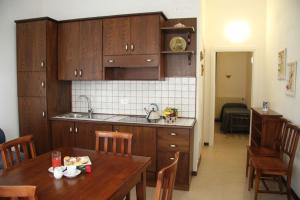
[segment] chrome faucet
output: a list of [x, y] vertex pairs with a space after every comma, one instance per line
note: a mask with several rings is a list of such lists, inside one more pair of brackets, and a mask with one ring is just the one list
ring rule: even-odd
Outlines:
[[86, 99], [86, 100], [88, 104], [88, 114], [89, 118], [92, 118], [93, 113], [93, 109], [91, 107], [91, 100], [88, 96], [84, 95], [81, 95], [78, 97], [82, 98]]

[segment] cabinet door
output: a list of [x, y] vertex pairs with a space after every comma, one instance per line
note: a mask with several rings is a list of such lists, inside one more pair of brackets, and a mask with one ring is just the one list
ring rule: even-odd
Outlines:
[[61, 80], [76, 80], [79, 75], [79, 66], [80, 52], [79, 54], [80, 48], [80, 23], [78, 22], [66, 22], [68, 23], [63, 23], [59, 24], [58, 29], [58, 78]]
[[52, 121], [51, 124], [52, 142], [52, 144], [53, 148], [66, 147], [74, 147], [75, 145], [74, 126], [74, 122], [66, 121]]
[[130, 18], [131, 24], [131, 42], [130, 46], [131, 54], [159, 54], [160, 52], [160, 37], [159, 16], [155, 15], [150, 15], [146, 16], [135, 16]]
[[75, 136], [75, 146], [79, 148], [81, 148], [95, 150], [95, 132], [96, 130], [103, 131], [112, 131], [112, 125], [100, 124], [95, 123], [77, 122], [75, 125], [75, 131], [76, 129]]
[[121, 132], [126, 132], [131, 133], [133, 134], [132, 143], [132, 154], [135, 155], [146, 156], [151, 157], [151, 164], [148, 168], [149, 172], [150, 171], [156, 172], [156, 128], [146, 127], [123, 126], [114, 126], [114, 130], [117, 130]]
[[21, 136], [28, 135], [33, 135], [34, 141], [36, 148], [38, 154], [44, 153], [50, 150], [51, 143], [50, 136], [48, 129], [48, 125], [46, 109], [46, 98], [40, 97], [19, 97], [18, 101], [19, 107], [19, 114], [20, 134]]
[[130, 18], [126, 17], [119, 17], [121, 18], [117, 18], [107, 19], [103, 20], [103, 51], [104, 55], [123, 55], [129, 53], [130, 33]]
[[46, 96], [46, 73], [44, 72], [18, 72], [18, 96], [21, 97], [42, 97]]
[[102, 79], [102, 21], [100, 20], [89, 20], [85, 21], [81, 21], [80, 24], [80, 62], [79, 75], [81, 80], [98, 80]]
[[37, 21], [39, 22], [34, 22], [18, 23], [16, 32], [17, 32], [17, 66], [18, 71], [45, 71], [46, 65], [46, 21]]

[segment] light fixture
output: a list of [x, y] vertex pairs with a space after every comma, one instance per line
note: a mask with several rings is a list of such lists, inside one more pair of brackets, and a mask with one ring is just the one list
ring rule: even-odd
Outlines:
[[225, 36], [232, 42], [237, 43], [241, 43], [245, 41], [249, 38], [250, 34], [250, 28], [248, 23], [244, 21], [234, 21], [230, 23], [225, 27]]

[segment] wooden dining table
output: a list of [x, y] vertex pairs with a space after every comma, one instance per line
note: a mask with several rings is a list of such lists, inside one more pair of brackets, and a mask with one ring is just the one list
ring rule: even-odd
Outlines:
[[146, 200], [146, 168], [151, 164], [151, 158], [139, 156], [121, 156], [103, 153], [90, 150], [75, 148], [61, 148], [56, 150], [61, 151], [62, 157], [67, 156], [89, 156], [92, 163], [92, 173], [82, 173], [76, 177], [72, 178], [63, 177], [62, 179], [55, 179], [52, 173], [48, 173], [48, 169], [51, 165], [51, 152], [38, 156], [34, 159], [25, 161], [22, 163], [4, 171], [0, 175], [0, 185], [37, 185], [37, 193], [39, 200], [67, 199], [78, 200], [100, 199], [102, 200], [109, 199], [116, 200], [123, 199], [130, 190], [136, 185], [136, 194], [138, 200]]

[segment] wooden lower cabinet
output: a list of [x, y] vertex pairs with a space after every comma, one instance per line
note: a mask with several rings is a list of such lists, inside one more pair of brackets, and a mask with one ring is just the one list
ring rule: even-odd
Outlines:
[[64, 146], [71, 147], [75, 147], [94, 150], [95, 148], [95, 131], [98, 130], [109, 131], [113, 130], [111, 125], [95, 123], [80, 122], [66, 121], [52, 121], [51, 126], [52, 136], [52, 140], [53, 148], [58, 148]]
[[[95, 130], [110, 131], [115, 131], [131, 133], [133, 134], [132, 143], [132, 154], [134, 155], [151, 157], [151, 164], [147, 170], [147, 185], [154, 186], [156, 183], [157, 174], [159, 170], [167, 166], [172, 162], [176, 151], [180, 151], [180, 155], [177, 172], [175, 186], [176, 189], [189, 190], [192, 171], [193, 147], [193, 128], [164, 128], [141, 126], [110, 124], [95, 122], [53, 120], [51, 123], [52, 139], [53, 148], [57, 148], [62, 146], [75, 147], [87, 149], [95, 149]], [[107, 148], [112, 149], [112, 141]], [[103, 143], [100, 139], [100, 150], [102, 147]]]

